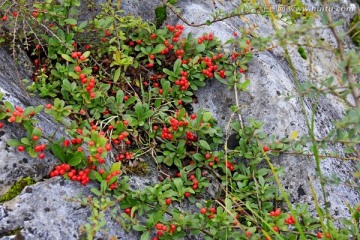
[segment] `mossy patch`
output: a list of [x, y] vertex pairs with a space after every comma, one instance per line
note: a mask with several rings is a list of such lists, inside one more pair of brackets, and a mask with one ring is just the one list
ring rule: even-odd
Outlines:
[[124, 165], [124, 171], [129, 174], [134, 174], [140, 176], [145, 176], [149, 174], [150, 173], [150, 169], [149, 165], [145, 162], [137, 162], [133, 164], [125, 167]]
[[159, 28], [160, 28], [163, 23], [167, 17], [167, 10], [165, 5], [161, 6], [160, 6], [156, 8], [155, 9], [156, 23], [156, 27]]
[[350, 36], [353, 41], [354, 42], [356, 46], [360, 47], [360, 14], [356, 14], [352, 20], [351, 19], [350, 25], [350, 29], [352, 29], [356, 24], [357, 26], [350, 32]]
[[16, 228], [15, 229], [4, 232], [3, 231], [0, 235], [0, 238], [8, 236], [12, 236], [15, 235], [14, 240], [23, 240], [25, 239], [23, 235], [21, 233], [22, 228], [18, 228], [20, 227]]
[[29, 177], [25, 177], [27, 178], [24, 178], [15, 183], [5, 194], [0, 197], [0, 203], [2, 203], [10, 200], [14, 198], [21, 193], [21, 192], [26, 186], [31, 185], [35, 183], [35, 181]]

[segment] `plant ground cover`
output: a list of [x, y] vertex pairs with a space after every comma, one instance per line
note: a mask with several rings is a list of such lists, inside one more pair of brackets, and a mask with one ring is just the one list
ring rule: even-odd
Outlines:
[[[243, 123], [239, 106], [232, 106], [233, 114], [224, 134], [210, 113], [202, 109], [195, 113], [189, 111], [195, 90], [205, 86], [209, 79], [215, 78], [235, 92], [245, 91], [250, 82], [244, 75], [254, 52], [268, 49], [268, 39], [254, 38], [250, 32], [240, 31], [241, 36], [222, 43], [211, 32], [195, 39], [191, 34], [183, 37], [184, 25], [168, 25], [161, 29], [138, 18], [125, 15], [116, 5], [104, 4], [100, 13], [92, 20], [77, 22], [80, 1], [74, 0], [58, 3], [50, 0], [43, 3], [26, 4], [6, 0], [0, 7], [3, 12], [2, 23], [11, 34], [3, 34], [2, 41], [11, 48], [18, 41], [29, 47], [35, 66], [33, 78], [27, 82], [29, 91], [49, 99], [47, 106], [14, 106], [3, 99], [0, 111], [0, 119], [23, 127], [26, 131], [25, 137], [8, 141], [8, 145], [41, 160], [46, 158], [44, 151], [48, 149], [58, 158], [59, 164], [49, 173], [50, 177], [62, 176], [85, 186], [91, 181], [97, 181], [99, 187], [90, 189], [94, 196], [80, 200], [93, 212], [85, 227], [88, 239], [93, 239], [99, 230], [105, 226], [104, 215], [108, 214], [126, 230], [134, 230], [142, 233], [141, 239], [179, 239], [189, 235], [200, 235], [207, 239], [358, 239], [359, 206], [352, 206], [350, 210], [352, 219], [344, 221], [342, 227], [336, 227], [326, 210], [321, 210], [316, 200], [317, 218], [313, 217], [316, 213], [309, 213], [306, 205], [291, 205], [278, 176], [283, 171], [272, 164], [269, 157], [294, 148], [299, 155], [306, 152], [300, 147], [310, 142], [315, 160], [319, 163], [318, 145], [315, 140], [313, 131], [296, 142], [295, 137], [272, 142], [261, 130], [263, 124], [254, 120]], [[349, 151], [355, 154], [358, 146], [358, 108], [353, 106], [328, 139], [350, 142]], [[147, 161], [153, 161], [162, 173], [159, 183], [141, 190], [130, 190], [128, 173], [147, 175], [149, 168]], [[43, 110], [57, 121], [66, 126], [68, 135], [58, 139], [54, 139], [37, 126], [36, 115]], [[350, 54], [342, 56], [348, 65], [343, 66], [349, 83], [349, 89], [356, 98], [356, 86], [351, 84], [352, 73], [358, 73], [358, 58]], [[177, 203], [188, 202], [199, 208], [196, 213], [177, 208]], [[230, 132], [235, 133], [237, 143], [233, 150], [228, 148], [228, 136]], [[215, 180], [219, 190], [213, 195], [207, 193], [211, 178]], [[306, 89], [299, 90], [299, 95], [305, 95], [305, 91], [318, 94], [316, 86], [307, 85]], [[279, 30], [277, 36], [285, 47], [285, 41]], [[299, 47], [299, 54], [306, 59], [306, 51]], [[329, 79], [326, 86], [331, 90], [332, 83]], [[225, 47], [235, 51], [224, 52]], [[45, 138], [48, 143], [39, 142]]]

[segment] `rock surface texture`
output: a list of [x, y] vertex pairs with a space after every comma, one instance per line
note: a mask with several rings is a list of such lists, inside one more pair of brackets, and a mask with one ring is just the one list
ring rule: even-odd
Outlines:
[[[20, 128], [14, 128], [6, 124], [0, 131], [0, 195], [4, 194], [17, 180], [29, 176], [39, 182], [25, 188], [19, 196], [0, 205], [0, 240], [21, 239], [60, 239], [79, 239], [82, 233], [79, 227], [85, 224], [90, 213], [90, 209], [84, 208], [74, 200], [80, 192], [86, 195], [89, 191], [89, 187], [83, 187], [76, 183], [57, 178], [47, 179], [50, 170], [57, 164], [57, 160], [47, 152], [46, 160], [34, 160], [25, 154], [19, 153], [14, 149], [6, 146], [6, 139], [22, 137], [24, 131]], [[285, 97], [296, 93], [296, 87], [288, 63], [284, 60], [282, 49], [278, 48], [271, 51], [266, 51], [255, 55], [249, 66], [247, 77], [252, 81], [248, 92], [239, 93], [239, 104], [243, 107], [242, 114], [246, 122], [251, 118], [265, 122], [265, 132], [281, 137], [288, 136], [294, 129], [301, 134], [307, 132], [306, 122], [297, 97], [286, 102]], [[317, 180], [314, 160], [309, 158], [289, 155], [277, 159], [276, 164], [283, 166], [286, 174], [281, 180], [288, 191], [293, 202], [308, 203], [313, 208], [308, 178], [309, 178], [322, 203], [320, 185]], [[31, 63], [24, 58], [22, 63], [15, 66], [9, 53], [0, 47], [0, 91], [7, 93], [5, 99], [19, 106], [45, 105], [47, 101], [28, 96], [20, 83], [21, 79], [31, 76]], [[194, 104], [194, 110], [203, 107], [212, 112], [222, 126], [226, 125], [231, 114], [229, 107], [234, 104], [234, 92], [215, 80], [211, 80], [204, 89], [197, 91], [198, 104]], [[184, 18], [191, 23], [205, 22], [214, 9], [232, 9], [236, 1], [217, 1], [215, 6], [212, 1], [192, 0], [181, 0], [177, 5], [182, 11]], [[353, 204], [360, 201], [359, 193], [350, 187], [342, 185], [330, 185], [326, 187], [332, 213], [341, 217], [347, 217], [347, 204]], [[341, 117], [345, 107], [334, 99], [322, 97], [319, 101], [316, 129], [317, 138], [323, 136], [330, 131], [330, 122]], [[230, 38], [233, 32], [244, 25], [242, 19], [235, 18], [200, 28], [186, 27], [187, 31], [199, 36], [205, 32], [212, 32], [223, 40]], [[322, 159], [322, 168], [324, 175], [329, 176], [335, 174], [343, 181], [349, 180], [354, 169], [353, 163], [330, 159]], [[124, 11], [150, 20], [154, 19], [154, 8], [162, 3], [158, 1], [126, 1], [122, 2]], [[333, 74], [338, 64], [329, 53], [318, 51], [313, 61], [318, 73], [318, 77], [326, 77], [329, 73]], [[119, 239], [140, 239], [135, 233], [127, 233], [109, 219], [108, 231], [99, 233], [103, 240], [115, 235]], [[258, 26], [257, 34], [262, 36], [271, 35], [273, 31], [269, 19], [248, 15], [248, 20]], [[301, 83], [307, 76], [309, 60], [303, 60], [295, 50], [291, 50], [291, 55]], [[51, 134], [58, 126], [45, 115], [40, 115], [41, 128]], [[130, 182], [136, 187], [147, 185], [149, 177], [144, 178], [138, 177]], [[331, 44], [336, 43], [327, 29], [321, 33], [325, 40]], [[174, 14], [170, 14], [165, 23], [182, 23]], [[334, 17], [349, 20], [351, 13], [337, 13]], [[306, 111], [311, 112], [312, 100], [305, 100]], [[156, 178], [156, 173], [152, 173], [152, 182]], [[310, 7], [314, 3], [306, 2]], [[320, 20], [315, 25], [321, 26]], [[349, 39], [348, 47], [352, 47]]]

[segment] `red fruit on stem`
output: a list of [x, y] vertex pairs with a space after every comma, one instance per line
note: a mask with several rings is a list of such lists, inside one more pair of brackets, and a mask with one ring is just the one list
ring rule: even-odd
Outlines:
[[167, 199], [165, 201], [166, 205], [170, 205], [172, 202], [173, 201], [169, 198], [165, 198]]
[[25, 148], [23, 147], [25, 146], [19, 145], [21, 146], [17, 146], [19, 147], [17, 148], [19, 152], [23, 152]]
[[37, 141], [39, 138], [40, 137], [36, 135], [35, 134], [32, 138], [33, 141]]
[[78, 73], [81, 72], [81, 67], [79, 66], [75, 66], [74, 71]]
[[39, 14], [38, 11], [34, 11], [33, 10], [32, 15], [34, 18], [38, 18]]
[[270, 150], [270, 149], [266, 144], [263, 148], [263, 151], [266, 152]]

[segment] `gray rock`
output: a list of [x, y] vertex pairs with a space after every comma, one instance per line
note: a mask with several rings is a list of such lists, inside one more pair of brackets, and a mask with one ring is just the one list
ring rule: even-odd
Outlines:
[[[19, 153], [16, 148], [6, 146], [6, 141], [10, 139], [19, 139], [25, 136], [25, 131], [19, 124], [11, 124], [3, 120], [4, 128], [0, 130], [0, 180], [1, 184], [0, 191], [0, 195], [4, 194], [14, 183], [22, 178], [29, 176], [35, 180], [40, 180], [47, 176], [52, 168], [56, 165], [57, 160], [47, 152], [45, 160], [33, 159], [25, 153]], [[16, 66], [11, 55], [4, 48], [0, 48], [0, 92], [5, 93], [4, 99], [16, 106], [26, 107], [31, 106], [46, 105], [46, 100], [31, 96], [24, 90], [26, 86], [22, 83], [22, 79], [29, 79], [32, 73], [31, 71], [32, 65], [30, 61], [22, 51], [18, 56], [22, 56]], [[46, 115], [42, 113], [39, 117], [39, 122], [38, 126], [46, 133], [51, 134], [57, 130], [56, 136], [64, 132], [63, 128]]]
[[[21, 194], [12, 200], [0, 205], [0, 240], [16, 239], [15, 235], [8, 234], [13, 230], [20, 228], [17, 238], [22, 236], [26, 239], [80, 239], [82, 226], [86, 223], [90, 213], [88, 208], [84, 208], [76, 201], [79, 192], [86, 196], [91, 186], [85, 188], [76, 183], [60, 179], [45, 179], [49, 172], [58, 161], [47, 152], [46, 160], [31, 159], [26, 155], [6, 146], [6, 139], [23, 137], [24, 131], [20, 128], [6, 123], [4, 129], [0, 129], [0, 195], [6, 192], [12, 184], [21, 178], [28, 176], [43, 181], [25, 188]], [[243, 107], [242, 115], [246, 123], [250, 118], [265, 121], [265, 133], [283, 137], [295, 130], [302, 134], [307, 132], [304, 116], [299, 106], [299, 98], [294, 98], [287, 102], [284, 97], [297, 93], [288, 63], [283, 58], [283, 50], [278, 48], [273, 50], [257, 54], [249, 65], [247, 76], [252, 81], [248, 92], [239, 92], [239, 104]], [[274, 164], [284, 166], [286, 175], [282, 177], [282, 181], [293, 203], [308, 203], [312, 211], [314, 208], [309, 186], [308, 176], [322, 204], [323, 201], [314, 161], [306, 157], [285, 155], [273, 160]], [[15, 66], [9, 53], [0, 47], [0, 91], [6, 92], [6, 99], [19, 106], [46, 105], [46, 100], [30, 97], [24, 92], [20, 80], [31, 76], [31, 62], [24, 56], [19, 65]], [[204, 107], [212, 112], [222, 127], [228, 123], [230, 114], [229, 106], [235, 104], [232, 90], [212, 79], [204, 89], [199, 90], [196, 94], [199, 101], [193, 108]], [[181, 0], [178, 5], [187, 21], [197, 23], [206, 21], [214, 9], [232, 9], [236, 1], [214, 1], [216, 5], [208, 1], [199, 1]], [[315, 132], [317, 137], [325, 136], [332, 128], [331, 122], [341, 117], [344, 110], [344, 104], [329, 96], [320, 98]], [[346, 203], [352, 205], [359, 202], [359, 193], [350, 187], [343, 185], [326, 185], [331, 212], [334, 217], [348, 217]], [[186, 31], [198, 36], [205, 32], [212, 32], [223, 40], [230, 38], [233, 32], [244, 25], [241, 19], [236, 18], [199, 28], [186, 27]], [[321, 165], [324, 175], [329, 176], [336, 174], [343, 182], [352, 180], [351, 174], [354, 170], [353, 162], [345, 162], [333, 159], [322, 159]], [[160, 5], [162, 1], [133, 1], [123, 0], [122, 10], [150, 21], [154, 19], [154, 8]], [[320, 78], [330, 73], [336, 75], [337, 60], [333, 55], [320, 50], [315, 53], [314, 65]], [[100, 232], [100, 237], [116, 236], [120, 239], [140, 239], [135, 233], [126, 233], [112, 220], [108, 219], [107, 232]], [[253, 15], [249, 15], [248, 20], [258, 25], [257, 33], [262, 36], [268, 36], [274, 33], [268, 19]], [[301, 83], [306, 80], [308, 62], [300, 58], [296, 50], [291, 48], [291, 55]], [[157, 181], [157, 172], [153, 171], [149, 178], [134, 177], [129, 181], [133, 189], [140, 189]], [[41, 126], [49, 134], [60, 127], [44, 114], [39, 117]], [[328, 29], [315, 33], [317, 38], [323, 38], [330, 44], [336, 44]], [[165, 23], [181, 23], [174, 14], [169, 13], [169, 17]], [[334, 13], [336, 19], [345, 18], [347, 22], [351, 16], [343, 12]], [[305, 103], [306, 111], [310, 112], [312, 101], [308, 98]], [[346, 39], [347, 47], [352, 48], [350, 40]], [[341, 151], [341, 147], [333, 146], [335, 151]], [[308, 6], [313, 6], [314, 2], [306, 2]], [[316, 25], [321, 27], [321, 22], [317, 20]], [[65, 133], [60, 129], [57, 134]], [[344, 1], [343, 6], [350, 5]]]
[[[80, 194], [84, 197], [90, 194], [88, 186], [87, 189], [77, 183], [65, 180], [61, 178], [57, 177], [31, 186], [27, 186], [19, 196], [12, 200], [0, 205], [0, 240], [13, 239], [11, 236], [7, 236], [11, 230], [20, 229], [20, 232], [16, 235], [23, 236], [25, 240], [52, 239], [59, 240], [66, 239], [81, 239], [84, 235], [84, 225], [89, 221], [87, 220], [90, 215], [89, 207], [85, 207], [80, 204]], [[107, 239], [115, 235], [119, 239], [139, 239], [138, 233], [126, 233], [114, 222], [107, 215], [107, 231], [101, 231], [97, 236]]]
[[[264, 129], [267, 134], [281, 137], [289, 137], [292, 131], [298, 131], [300, 135], [308, 133], [304, 115], [301, 109], [299, 99], [294, 97], [288, 101], [284, 100], [287, 96], [296, 95], [296, 86], [289, 65], [283, 58], [283, 49], [277, 48], [272, 51], [266, 51], [255, 55], [249, 66], [247, 77], [251, 82], [248, 92], [239, 92], [239, 104], [242, 108], [242, 115], [246, 123], [250, 118], [263, 121], [265, 124]], [[286, 155], [272, 161], [276, 164], [285, 168], [285, 175], [281, 179], [288, 192], [293, 203], [308, 203], [312, 212], [314, 208], [308, 177], [318, 196], [320, 203], [324, 203], [315, 166], [315, 160], [309, 157]], [[341, 179], [342, 185], [326, 184], [327, 199], [329, 203], [331, 212], [335, 219], [341, 217], [350, 217], [347, 204], [354, 205], [360, 201], [359, 192], [345, 184], [354, 180], [351, 174], [355, 169], [355, 163], [328, 158], [321, 160], [321, 168], [324, 176], [330, 177], [334, 175]], [[228, 107], [235, 104], [233, 91], [212, 79], [205, 88], [199, 90], [196, 94], [198, 101], [194, 109], [204, 107], [211, 111], [218, 120], [219, 124], [224, 127], [229, 122], [231, 113]], [[345, 108], [344, 104], [332, 96], [326, 96], [319, 99], [316, 117], [315, 130], [316, 138], [324, 137], [332, 128], [332, 122], [338, 119], [343, 115]], [[183, 17], [190, 23], [198, 23], [205, 22], [209, 17], [211, 11], [215, 10], [215, 6], [209, 2], [195, 1], [182, 1], [178, 4], [182, 10]], [[237, 18], [198, 28], [186, 27], [187, 31], [199, 36], [205, 32], [212, 32], [222, 40], [228, 39], [237, 28], [244, 26], [243, 20]], [[318, 73], [317, 78], [324, 78], [330, 75], [335, 75], [340, 61], [331, 53], [315, 49], [314, 54], [313, 65]], [[307, 81], [309, 60], [303, 60], [295, 49], [290, 48], [290, 54], [300, 82]], [[259, 36], [268, 36], [274, 33], [269, 19], [262, 17], [251, 15], [246, 18], [260, 28], [256, 31]], [[319, 31], [317, 38], [324, 38], [329, 44], [336, 45], [329, 29]], [[333, 12], [334, 18], [339, 19], [343, 17], [348, 21], [355, 12]], [[311, 113], [313, 100], [305, 98], [305, 106], [307, 114]], [[226, 1], [216, 7], [229, 10], [234, 7], [233, 3]], [[331, 150], [342, 154], [342, 149], [338, 146], [333, 146]], [[354, 47], [350, 39], [346, 38], [345, 44], [349, 48]], [[318, 18], [315, 26], [323, 26]], [[349, 6], [350, 3], [343, 2], [341, 6]], [[308, 2], [306, 6], [314, 6], [313, 2]], [[339, 27], [339, 31], [346, 31]]]

